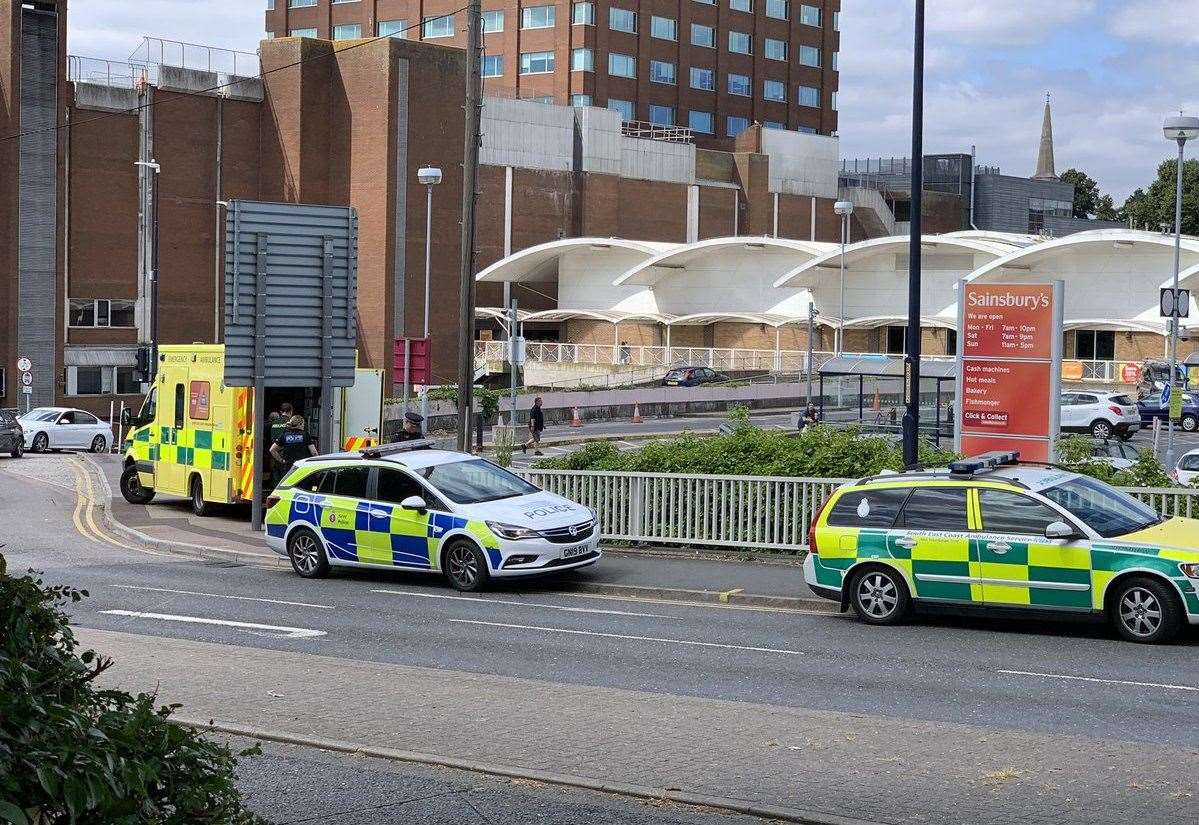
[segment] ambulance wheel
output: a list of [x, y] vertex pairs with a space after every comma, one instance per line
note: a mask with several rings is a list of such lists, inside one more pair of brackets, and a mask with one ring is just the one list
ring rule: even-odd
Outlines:
[[1108, 612], [1110, 620], [1120, 636], [1129, 641], [1143, 643], [1158, 643], [1167, 642], [1177, 635], [1182, 623], [1181, 607], [1174, 593], [1165, 582], [1149, 577], [1133, 577], [1120, 582], [1108, 600]]
[[48, 436], [44, 433], [38, 433], [34, 438], [31, 445], [31, 451], [35, 453], [45, 453], [48, 448]]
[[100, 453], [105, 451], [106, 440], [103, 436], [97, 435], [93, 440], [91, 444], [90, 451], [92, 453]]
[[323, 578], [329, 574], [330, 566], [320, 539], [314, 532], [306, 528], [298, 528], [292, 532], [287, 541], [288, 556], [294, 571], [300, 576], [306, 578]]
[[194, 514], [201, 517], [212, 515], [216, 506], [208, 502], [204, 499], [203, 490], [203, 484], [202, 479], [198, 476], [194, 476], [190, 486], [191, 508]]
[[123, 471], [120, 480], [120, 490], [125, 500], [133, 504], [148, 504], [154, 497], [155, 493], [153, 489], [142, 486], [136, 467], [132, 464]]
[[444, 554], [443, 571], [451, 586], [460, 591], [472, 592], [482, 589], [489, 579], [489, 573], [486, 558], [477, 546], [466, 540], [458, 540], [449, 545]]
[[873, 566], [863, 570], [853, 577], [851, 585], [850, 602], [859, 619], [869, 624], [882, 625], [896, 624], [904, 619], [910, 607], [910, 598], [907, 587], [901, 575], [892, 569], [881, 566]]

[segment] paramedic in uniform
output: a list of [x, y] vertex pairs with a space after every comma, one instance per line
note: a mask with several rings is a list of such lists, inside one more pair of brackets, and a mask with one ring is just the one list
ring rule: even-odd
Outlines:
[[413, 412], [406, 412], [404, 418], [402, 430], [398, 435], [397, 441], [404, 441], [419, 440], [424, 438], [421, 426], [425, 420], [420, 414]]
[[279, 465], [277, 478], [280, 482], [291, 470], [294, 463], [301, 458], [319, 455], [314, 442], [307, 432], [305, 419], [299, 415], [294, 415], [287, 422], [282, 432], [275, 440], [270, 449], [270, 454]]

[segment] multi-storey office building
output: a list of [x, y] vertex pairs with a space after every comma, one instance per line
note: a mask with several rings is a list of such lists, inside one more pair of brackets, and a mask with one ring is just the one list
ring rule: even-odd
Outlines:
[[[483, 72], [487, 94], [527, 98], [567, 105], [607, 107], [619, 111], [624, 120], [689, 127], [703, 146], [733, 137], [752, 124], [829, 135], [836, 133], [840, 0], [663, 0], [606, 2], [557, 0], [485, 0]], [[298, 36], [349, 39], [387, 35], [463, 47], [465, 14], [456, 0], [269, 0], [265, 18], [268, 37]]]

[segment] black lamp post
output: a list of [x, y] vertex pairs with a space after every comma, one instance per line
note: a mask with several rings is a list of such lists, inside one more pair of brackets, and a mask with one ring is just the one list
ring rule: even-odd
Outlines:
[[913, 105], [911, 165], [911, 193], [908, 310], [905, 355], [905, 412], [902, 424], [903, 446], [903, 461], [905, 465], [915, 465], [918, 461], [918, 446], [920, 403], [921, 307], [921, 219], [923, 164], [923, 150], [922, 145], [925, 0], [916, 0], [915, 14]]

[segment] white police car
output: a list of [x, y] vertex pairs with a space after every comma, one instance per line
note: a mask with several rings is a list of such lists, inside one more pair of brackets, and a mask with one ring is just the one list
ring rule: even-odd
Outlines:
[[543, 490], [491, 462], [466, 454], [430, 448], [430, 441], [413, 441], [300, 460], [267, 500], [266, 542], [273, 550], [288, 557], [296, 573], [308, 579], [327, 575], [332, 566], [375, 567], [442, 572], [454, 588], [469, 591], [481, 589], [490, 578], [532, 576], [593, 565], [601, 556], [596, 514], [589, 508]]

